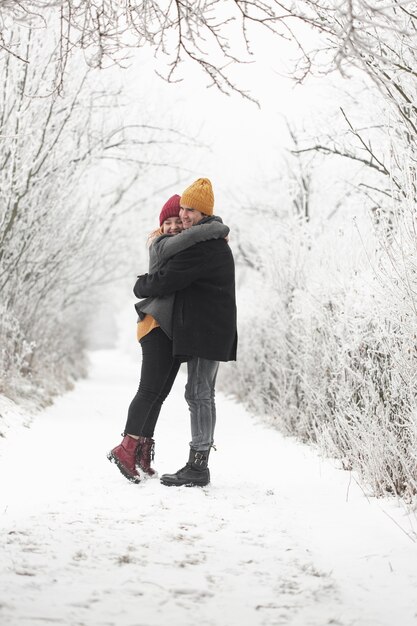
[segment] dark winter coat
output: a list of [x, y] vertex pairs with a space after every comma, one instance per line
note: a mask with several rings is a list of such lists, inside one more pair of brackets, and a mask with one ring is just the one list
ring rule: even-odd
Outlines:
[[[211, 239], [224, 238], [229, 234], [229, 229], [218, 216], [210, 216], [191, 228], [184, 230], [178, 234], [174, 235], [162, 235], [156, 238], [151, 244], [149, 250], [149, 273], [151, 274], [161, 269], [168, 260], [176, 254], [200, 242]], [[144, 318], [146, 314], [151, 314], [169, 338], [172, 339], [172, 323], [175, 294], [172, 294], [154, 298], [147, 298], [136, 304], [134, 304], [140, 320]]]
[[223, 238], [199, 243], [171, 258], [162, 269], [154, 273], [139, 276], [133, 291], [137, 297], [162, 296], [175, 292], [175, 298], [173, 316], [173, 356], [186, 357], [196, 356], [207, 359], [221, 361], [235, 360], [237, 344], [235, 287], [235, 276], [233, 256], [228, 244]]

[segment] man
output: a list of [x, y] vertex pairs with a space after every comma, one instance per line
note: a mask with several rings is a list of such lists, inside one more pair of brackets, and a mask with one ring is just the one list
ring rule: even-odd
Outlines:
[[[172, 257], [160, 271], [139, 276], [133, 291], [137, 297], [162, 296], [175, 292], [173, 319], [173, 355], [187, 361], [188, 373], [185, 395], [190, 411], [192, 438], [188, 463], [174, 474], [166, 474], [161, 477], [162, 484], [173, 486], [204, 486], [210, 482], [208, 460], [213, 441], [216, 418], [215, 397], [215, 382], [220, 361], [235, 360], [237, 343], [234, 260], [226, 239], [213, 239], [196, 244]], [[210, 181], [205, 178], [199, 178], [185, 190], [180, 199], [180, 215], [184, 229], [196, 228], [206, 219], [213, 215], [214, 197]]]

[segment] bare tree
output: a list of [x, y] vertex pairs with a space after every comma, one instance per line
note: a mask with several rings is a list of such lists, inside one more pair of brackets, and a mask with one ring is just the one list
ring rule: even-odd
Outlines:
[[[82, 360], [86, 323], [108, 284], [125, 271], [126, 256], [130, 249], [127, 245], [133, 192], [138, 193], [137, 182], [154, 162], [160, 164], [158, 146], [181, 141], [180, 134], [145, 123], [121, 124], [113, 113], [119, 93], [98, 87], [93, 71], [71, 72], [64, 92], [51, 91], [59, 59], [54, 41], [45, 42], [40, 32], [29, 29], [19, 29], [15, 32], [16, 54], [3, 56], [0, 62], [0, 73], [3, 78], [0, 94], [0, 333], [1, 340], [0, 369], [3, 385], [13, 386], [17, 376], [24, 375], [52, 386], [76, 373]], [[108, 166], [122, 159], [123, 177]], [[28, 64], [21, 58], [32, 58]], [[74, 57], [69, 63], [78, 63]]]
[[291, 201], [294, 208], [295, 214], [309, 221], [311, 208], [311, 191], [313, 172], [313, 159], [310, 157], [308, 161], [303, 158], [303, 150], [299, 148], [299, 139], [295, 130], [287, 122], [288, 131], [294, 147], [292, 151], [294, 158], [287, 161], [288, 177], [288, 185], [291, 197]]

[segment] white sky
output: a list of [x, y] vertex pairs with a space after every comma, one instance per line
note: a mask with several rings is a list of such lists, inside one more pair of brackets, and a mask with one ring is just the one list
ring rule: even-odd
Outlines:
[[[216, 202], [215, 211], [222, 215], [222, 208], [231, 203], [274, 203], [279, 194], [277, 187], [285, 150], [290, 144], [285, 119], [296, 125], [309, 125], [312, 119], [317, 126], [337, 104], [329, 95], [333, 78], [312, 79], [300, 87], [284, 75], [289, 72], [294, 54], [288, 43], [278, 40], [269, 40], [257, 48], [257, 61], [250, 65], [235, 66], [230, 70], [242, 88], [247, 89], [261, 103], [261, 108], [237, 94], [226, 96], [214, 87], [207, 88], [208, 79], [196, 65], [184, 64], [181, 69], [183, 81], [173, 84], [166, 83], [155, 74], [155, 66], [161, 73], [166, 67], [149, 57], [143, 49], [138, 52], [138, 60], [132, 62], [128, 69], [120, 71], [119, 78], [129, 93], [143, 103], [145, 110], [151, 112], [154, 123], [179, 128], [206, 146], [201, 148], [179, 146], [175, 157], [183, 171], [183, 188], [163, 192], [160, 202], [171, 193], [180, 192], [197, 177], [203, 176], [212, 179]], [[140, 105], [136, 114], [141, 115]]]

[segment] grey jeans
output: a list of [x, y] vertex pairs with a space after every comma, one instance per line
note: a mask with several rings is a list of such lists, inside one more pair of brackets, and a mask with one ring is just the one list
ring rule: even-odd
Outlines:
[[213, 443], [216, 420], [215, 393], [215, 385], [219, 362], [205, 359], [198, 357], [194, 357], [187, 362], [188, 372], [188, 378], [185, 390], [185, 398], [189, 406], [191, 421], [191, 430], [192, 440], [189, 445], [194, 449], [199, 451], [208, 450]]

